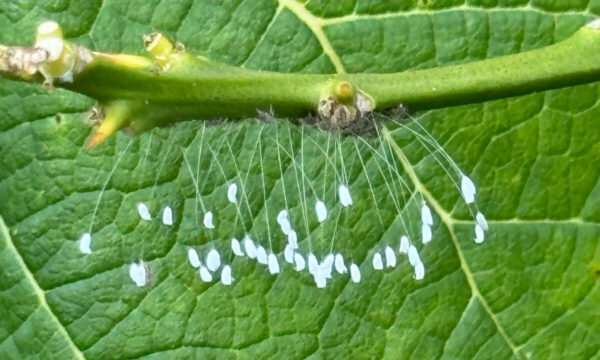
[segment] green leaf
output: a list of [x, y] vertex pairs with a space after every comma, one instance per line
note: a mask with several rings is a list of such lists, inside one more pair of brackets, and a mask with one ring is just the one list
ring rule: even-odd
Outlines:
[[[121, 133], [90, 153], [82, 148], [91, 128], [83, 121], [94, 101], [60, 89], [50, 95], [40, 86], [0, 80], [0, 216], [0, 358], [303, 358], [596, 359], [600, 351], [600, 250], [600, 113], [598, 84], [594, 84], [418, 114], [418, 120], [477, 185], [477, 204], [490, 223], [484, 244], [473, 243], [473, 219], [454, 185], [456, 173], [448, 173], [435, 161], [441, 153], [430, 151], [407, 129], [388, 120], [389, 137], [343, 138], [279, 120], [265, 125], [254, 119], [212, 124], [189, 121], [131, 138]], [[69, 38], [98, 50], [142, 53], [141, 35], [158, 29], [183, 43], [188, 51], [250, 68], [295, 72], [392, 72], [464, 62], [537, 48], [564, 39], [600, 12], [600, 2], [594, 0], [468, 1], [311, 0], [303, 3], [291, 0], [65, 1], [11, 1], [0, 3], [0, 42], [14, 44], [32, 41], [35, 27], [45, 19], [59, 20]], [[303, 252], [313, 251], [321, 258], [332, 248], [361, 265], [362, 281], [357, 284], [338, 274], [319, 290], [308, 272], [296, 273], [280, 256], [281, 274], [272, 277], [264, 266], [246, 258], [233, 258], [229, 250], [229, 238], [249, 232], [257, 242], [281, 254], [286, 241], [274, 218], [287, 203]], [[396, 249], [406, 223], [426, 267], [425, 280], [417, 281], [405, 256], [399, 256], [397, 268], [374, 271], [370, 259], [389, 244]], [[221, 250], [223, 261], [232, 262], [234, 284], [204, 283], [186, 259], [189, 246], [204, 254], [214, 246]], [[419, 241], [419, 210], [423, 198], [434, 211], [434, 240], [424, 247]], [[145, 202], [155, 218], [166, 205], [174, 208], [174, 226], [139, 219], [136, 203]], [[147, 286], [138, 288], [128, 275], [130, 263], [144, 259], [151, 274]], [[344, 209], [335, 197], [342, 175], [350, 185], [354, 205]], [[239, 197], [240, 211], [224, 195], [231, 182], [242, 184], [248, 201]], [[320, 226], [312, 209], [319, 196], [329, 207], [329, 219]], [[78, 239], [91, 228], [92, 255], [80, 254]], [[204, 228], [201, 217], [208, 208], [215, 213], [215, 230]]]

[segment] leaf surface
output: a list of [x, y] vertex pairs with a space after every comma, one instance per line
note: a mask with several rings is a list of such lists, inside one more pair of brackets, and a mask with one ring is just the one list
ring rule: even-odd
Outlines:
[[[205, 127], [201, 121], [189, 121], [131, 138], [121, 133], [90, 153], [82, 146], [91, 129], [82, 121], [94, 101], [61, 89], [49, 95], [41, 87], [3, 80], [0, 84], [0, 216], [0, 268], [0, 358], [254, 358], [581, 359], [598, 358], [600, 349], [600, 250], [600, 130], [599, 86], [595, 84], [422, 113], [417, 118], [477, 186], [478, 206], [491, 223], [483, 245], [473, 243], [473, 220], [447, 172], [435, 160], [442, 155], [429, 150], [408, 131], [389, 122], [390, 138], [345, 139], [280, 121], [266, 125], [251, 119]], [[104, 51], [142, 52], [141, 35], [160, 30], [183, 43], [188, 51], [236, 65], [287, 72], [394, 72], [470, 61], [533, 49], [563, 40], [600, 12], [599, 0], [466, 1], [312, 0], [303, 3], [292, 0], [62, 1], [10, 1], [0, 4], [0, 43], [31, 43], [35, 27], [45, 19], [58, 20], [73, 41]], [[302, 249], [324, 257], [332, 248], [361, 266], [363, 280], [358, 285], [337, 274], [325, 289], [317, 289], [309, 273], [296, 273], [280, 256], [281, 274], [272, 277], [266, 267], [246, 258], [234, 258], [229, 249], [230, 238], [250, 233], [258, 243], [281, 254], [286, 241], [274, 217], [287, 206]], [[417, 281], [406, 257], [400, 257], [396, 269], [374, 271], [370, 260], [388, 244], [397, 249], [400, 235], [409, 231], [426, 267], [425, 280]], [[234, 286], [203, 282], [187, 261], [188, 247], [194, 247], [203, 257], [214, 246], [233, 267]], [[434, 240], [424, 247], [418, 240], [420, 228], [418, 209], [424, 200], [434, 210]], [[144, 259], [151, 274], [147, 285], [139, 289], [129, 277], [129, 264]], [[340, 206], [336, 188], [340, 182], [349, 184], [354, 203], [349, 209]], [[313, 210], [317, 197], [328, 205], [328, 221], [319, 225]], [[91, 228], [92, 255], [80, 254], [78, 239]], [[240, 184], [238, 208], [227, 201], [226, 192], [230, 183]], [[146, 202], [155, 221], [142, 221], [136, 211], [137, 202]], [[166, 205], [174, 209], [174, 226], [164, 226], [159, 218]], [[203, 227], [202, 216], [209, 209], [215, 214], [215, 230]]]

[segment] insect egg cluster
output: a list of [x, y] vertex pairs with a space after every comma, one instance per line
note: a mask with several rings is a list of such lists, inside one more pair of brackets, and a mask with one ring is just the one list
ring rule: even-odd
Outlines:
[[[269, 212], [265, 184], [261, 139], [260, 134], [257, 146], [259, 155], [267, 237], [248, 230], [243, 219], [244, 205], [255, 222], [257, 217], [250, 209], [247, 177], [243, 177], [234, 163], [239, 180], [234, 181], [226, 174], [216, 154], [221, 150], [207, 146], [225, 181], [225, 191], [217, 195], [227, 204], [235, 209], [237, 215], [234, 224], [242, 224], [243, 232], [234, 225], [227, 229], [226, 241], [215, 241], [213, 234], [217, 233], [217, 225], [227, 222], [221, 218], [217, 203], [204, 203], [199, 186], [199, 170], [195, 175], [192, 164], [182, 148], [182, 154], [196, 192], [196, 203], [202, 210], [200, 222], [196, 213], [196, 226], [210, 239], [210, 243], [187, 247], [187, 263], [195, 270], [200, 281], [206, 283], [219, 281], [226, 286], [232, 285], [245, 274], [235, 274], [240, 262], [253, 261], [273, 277], [287, 270], [308, 274], [317, 288], [326, 288], [336, 278], [346, 277], [353, 283], [360, 283], [371, 273], [381, 271], [392, 271], [405, 261], [412, 267], [413, 278], [418, 281], [425, 279], [426, 269], [421, 252], [434, 240], [435, 215], [440, 209], [438, 203], [429, 201], [417, 187], [411, 188], [399, 173], [395, 160], [390, 160], [391, 147], [382, 136], [378, 149], [363, 140], [355, 140], [356, 153], [352, 163], [360, 163], [363, 168], [363, 187], [350, 177], [352, 170], [347, 168], [339, 137], [335, 139], [331, 148], [328, 140], [326, 148], [315, 142], [317, 150], [325, 154], [325, 162], [322, 193], [307, 174], [303, 161], [304, 150], [295, 153], [293, 148], [285, 148], [276, 140], [278, 161], [281, 168], [282, 156], [287, 156], [291, 168], [296, 175], [294, 187], [287, 186], [281, 169], [281, 181], [284, 207], [277, 210], [276, 215]], [[342, 236], [336, 232], [340, 226], [342, 214], [349, 214], [366, 199], [364, 194], [370, 194], [377, 214], [383, 227], [377, 196], [363, 157], [358, 147], [358, 141], [362, 141], [371, 153], [371, 164], [376, 164], [388, 192], [389, 204], [397, 208], [401, 231], [395, 231], [393, 238], [378, 244], [358, 261], [347, 249], [335, 247]], [[470, 209], [474, 219], [474, 242], [482, 243], [489, 228], [488, 222], [476, 203], [476, 189], [472, 180], [463, 173], [433, 138], [421, 135], [424, 146], [437, 150], [431, 152], [442, 154], [450, 165], [449, 169], [436, 158], [446, 173], [453, 178], [465, 205]], [[137, 202], [134, 207], [141, 222], [156, 222], [172, 228], [178, 218], [183, 219], [185, 214], [178, 214], [168, 205], [163, 205], [159, 214], [153, 215], [146, 202]], [[129, 264], [129, 277], [137, 287], [144, 287], [149, 283], [151, 269], [150, 264], [138, 260]], [[93, 238], [91, 229], [79, 238], [79, 251], [86, 256], [93, 256]], [[324, 237], [324, 229], [333, 229], [328, 248], [317, 247], [313, 237]], [[417, 207], [418, 218], [402, 214], [403, 208]], [[295, 192], [297, 205], [288, 206], [288, 194]], [[309, 223], [316, 224], [320, 232], [311, 233]], [[277, 224], [277, 232], [271, 232], [270, 222]], [[201, 142], [198, 159], [204, 149]], [[405, 198], [403, 192], [411, 194], [410, 199]], [[330, 184], [331, 176], [335, 182]], [[283, 243], [276, 240], [283, 238]]]

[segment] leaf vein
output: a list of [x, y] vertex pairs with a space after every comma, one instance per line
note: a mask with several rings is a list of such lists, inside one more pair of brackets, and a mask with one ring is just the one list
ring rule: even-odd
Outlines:
[[13, 251], [15, 255], [15, 258], [22, 270], [26, 280], [30, 283], [34, 292], [38, 299], [40, 306], [43, 310], [47, 311], [51, 319], [55, 324], [57, 329], [57, 333], [64, 337], [72, 350], [76, 358], [81, 359], [85, 359], [84, 355], [74, 342], [65, 328], [49, 306], [46, 300], [45, 292], [41, 288], [35, 279], [33, 275], [27, 266], [23, 258], [18, 250], [15, 246], [9, 233], [8, 228], [0, 216], [0, 230], [5, 240], [7, 248]]

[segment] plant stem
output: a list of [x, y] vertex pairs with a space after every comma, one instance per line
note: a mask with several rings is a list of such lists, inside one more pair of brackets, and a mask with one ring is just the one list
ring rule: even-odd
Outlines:
[[413, 71], [385, 74], [287, 74], [243, 69], [216, 63], [186, 55], [169, 70], [156, 75], [148, 72], [135, 71], [109, 63], [99, 62], [80, 76], [75, 83], [66, 86], [99, 99], [143, 99], [160, 103], [197, 106], [198, 117], [213, 117], [224, 116], [239, 117], [253, 115], [256, 109], [273, 107], [281, 115], [301, 115], [309, 111], [314, 111], [320, 99], [330, 91], [331, 85], [337, 81], [349, 82], [372, 98], [376, 109], [382, 109], [403, 104], [413, 108], [425, 109], [477, 102], [596, 81], [600, 80], [600, 31], [586, 25], [568, 39], [553, 45], [526, 52], [463, 64]]
[[357, 74], [352, 76], [352, 81], [376, 100], [377, 106], [384, 108], [402, 103], [413, 108], [432, 108], [484, 101], [591, 82], [600, 80], [600, 30], [595, 28], [593, 24], [580, 28], [574, 35], [564, 41], [542, 48], [521, 53], [463, 64], [395, 74]]
[[309, 75], [254, 71], [226, 65], [185, 54], [172, 59], [168, 70], [133, 70], [99, 58], [93, 62], [70, 84], [62, 84], [66, 88], [86, 94], [103, 102], [114, 100], [127, 100], [144, 102], [148, 105], [175, 107], [186, 116], [195, 116], [201, 118], [255, 116], [257, 108], [268, 109], [271, 105], [282, 115], [305, 115], [307, 111], [314, 110], [319, 101], [324, 84], [335, 75]]
[[[568, 39], [550, 46], [526, 52], [463, 64], [389, 74], [289, 74], [245, 69], [220, 63], [179, 50], [161, 34], [153, 34], [146, 39], [150, 57], [121, 54], [94, 53], [64, 41], [65, 46], [57, 60], [45, 61], [44, 44], [52, 44], [53, 48], [45, 49], [48, 54], [58, 54], [55, 39], [47, 40], [50, 35], [38, 33], [38, 42], [34, 48], [13, 48], [0, 46], [0, 74], [27, 81], [44, 80], [35, 71], [43, 74], [47, 82], [59, 81], [56, 85], [94, 97], [105, 107], [118, 106], [118, 111], [110, 111], [112, 124], [105, 125], [102, 136], [97, 136], [92, 145], [99, 143], [120, 128], [128, 126], [137, 132], [176, 121], [194, 118], [242, 117], [255, 115], [257, 109], [273, 108], [279, 116], [302, 116], [309, 112], [317, 110], [322, 102], [328, 99], [339, 99], [337, 106], [355, 106], [361, 111], [387, 108], [402, 104], [414, 109], [425, 109], [477, 102], [596, 81], [600, 80], [600, 22], [596, 20], [580, 29]], [[355, 94], [361, 94], [369, 104], [358, 107]]]

